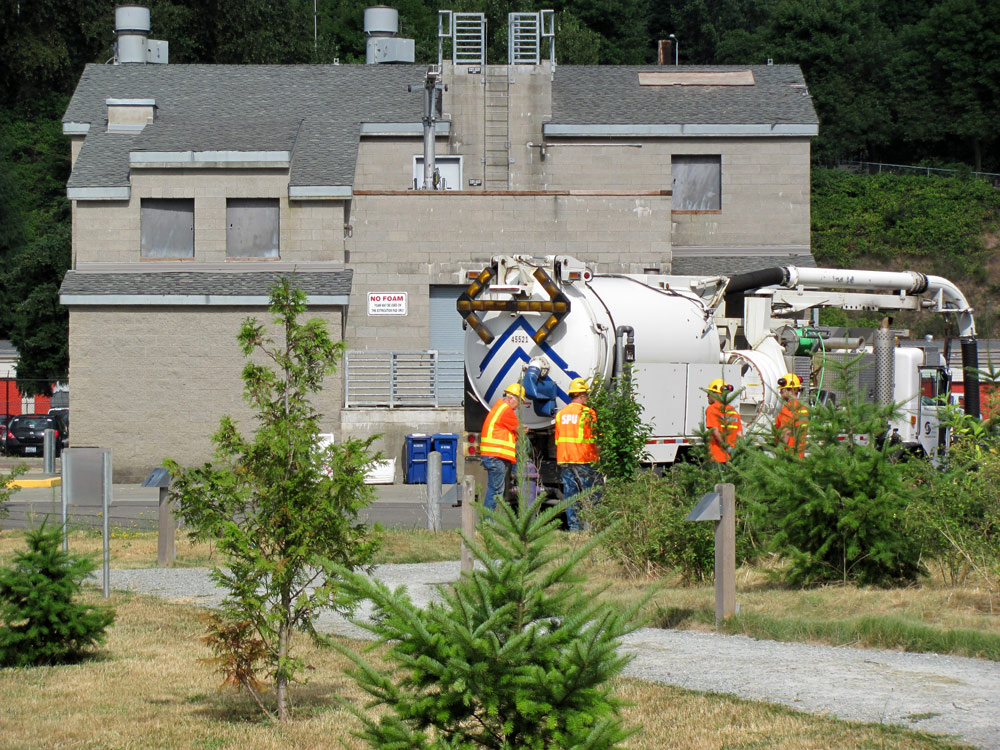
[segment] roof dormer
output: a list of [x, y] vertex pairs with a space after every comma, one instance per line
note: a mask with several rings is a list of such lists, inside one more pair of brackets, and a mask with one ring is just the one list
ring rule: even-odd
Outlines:
[[107, 99], [107, 131], [120, 133], [135, 132], [141, 132], [146, 126], [154, 121], [156, 106], [154, 99]]

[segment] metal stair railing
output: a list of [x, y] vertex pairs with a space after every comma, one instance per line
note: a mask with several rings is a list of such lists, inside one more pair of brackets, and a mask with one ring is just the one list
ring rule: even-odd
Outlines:
[[464, 354], [458, 351], [357, 351], [346, 351], [344, 358], [344, 383], [345, 407], [371, 407], [394, 408], [416, 407], [431, 408], [461, 405], [464, 393]]
[[509, 13], [508, 18], [508, 64], [514, 65], [521, 64], [539, 64], [540, 58], [541, 19], [539, 13]]
[[463, 13], [445, 10], [440, 10], [438, 36], [439, 41], [438, 60], [440, 65], [443, 59], [443, 39], [450, 39], [453, 65], [486, 65], [486, 18], [484, 13]]

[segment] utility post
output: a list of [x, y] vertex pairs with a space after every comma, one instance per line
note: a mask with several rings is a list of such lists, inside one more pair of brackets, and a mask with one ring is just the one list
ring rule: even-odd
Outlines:
[[732, 483], [715, 484], [715, 492], [705, 494], [685, 520], [690, 521], [715, 521], [715, 619], [717, 629], [723, 620], [736, 614], [737, 609], [735, 599], [735, 489]]

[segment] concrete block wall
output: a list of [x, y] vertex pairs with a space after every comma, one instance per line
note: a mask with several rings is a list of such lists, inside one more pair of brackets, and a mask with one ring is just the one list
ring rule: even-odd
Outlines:
[[[594, 265], [600, 271], [640, 272], [645, 268], [669, 268], [670, 256], [670, 196], [629, 195], [533, 195], [520, 193], [484, 194], [456, 193], [375, 195], [357, 196], [352, 211], [353, 236], [346, 242], [348, 263], [355, 273], [345, 338], [350, 348], [375, 350], [424, 349], [429, 345], [429, 284], [464, 284], [466, 270], [480, 270], [493, 255], [518, 253], [536, 255], [571, 254]], [[367, 303], [368, 292], [407, 292], [409, 313], [405, 316], [368, 316]]]
[[[73, 410], [72, 445], [98, 446], [112, 449], [115, 482], [139, 482], [168, 456], [185, 465], [198, 465], [212, 459], [211, 437], [225, 413], [236, 419], [245, 435], [251, 435], [255, 427], [252, 410], [243, 399], [241, 373], [244, 361], [236, 337], [244, 318], [252, 317], [269, 322], [269, 314], [262, 308], [158, 308], [125, 307], [75, 308], [70, 317], [70, 376]], [[343, 399], [340, 373], [331, 376], [314, 404], [323, 415], [322, 431], [339, 433], [339, 410]], [[308, 316], [322, 318], [335, 341], [340, 339], [341, 311], [335, 308], [312, 308]]]
[[598, 140], [560, 139], [548, 150], [542, 163], [540, 154], [533, 155], [544, 167], [543, 180], [547, 189], [635, 189], [668, 190], [672, 188], [671, 156], [686, 154], [719, 154], [722, 162], [722, 209], [716, 212], [674, 212], [670, 244], [684, 247], [743, 248], [783, 246], [808, 247], [810, 243], [810, 143], [806, 138], [715, 138], [658, 140], [615, 139], [616, 146], [603, 145]]
[[[551, 62], [544, 61], [538, 65], [523, 65], [509, 66], [510, 81], [509, 119], [511, 185], [513, 189], [530, 190], [545, 188], [545, 166], [539, 157], [540, 148], [535, 146], [529, 147], [528, 143], [539, 144], [543, 141], [542, 134], [543, 123], [551, 118], [552, 88]], [[610, 184], [603, 184], [600, 188], [610, 188]]]
[[[483, 163], [485, 143], [485, 71], [473, 72], [476, 66], [454, 66], [449, 60], [442, 65], [442, 79], [449, 89], [442, 94], [443, 115], [451, 120], [451, 132], [450, 141], [451, 153], [464, 155], [463, 181], [463, 189], [482, 190], [485, 186], [485, 167]], [[478, 187], [469, 187], [469, 179], [479, 179], [484, 182]]]
[[[374, 434], [382, 435], [373, 447], [383, 453], [385, 458], [396, 458], [395, 484], [403, 483], [405, 478], [405, 450], [406, 436], [412, 434], [458, 433], [460, 437], [464, 426], [463, 408], [459, 407], [435, 409], [344, 409], [341, 414], [341, 433], [337, 435], [337, 439], [366, 438]], [[464, 460], [461, 456], [460, 446], [456, 464], [460, 482], [464, 473]]]
[[131, 178], [131, 195], [129, 201], [73, 201], [73, 252], [76, 263], [140, 263], [141, 233], [141, 199], [146, 198], [193, 198], [195, 202], [195, 262], [226, 262], [226, 203], [228, 198], [277, 198], [279, 202], [279, 244], [281, 260], [306, 262], [343, 260], [344, 201], [288, 201], [288, 170], [234, 170], [164, 169], [133, 171]]
[[[423, 156], [423, 138], [404, 138], [370, 137], [360, 141], [354, 184], [354, 190], [382, 189], [387, 190], [403, 190], [412, 189], [413, 169], [414, 156]], [[447, 155], [452, 153], [448, 139], [439, 136], [435, 141], [436, 154]]]

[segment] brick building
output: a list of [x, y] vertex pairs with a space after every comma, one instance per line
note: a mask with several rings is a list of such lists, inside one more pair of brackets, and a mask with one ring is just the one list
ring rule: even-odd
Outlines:
[[[382, 432], [386, 455], [400, 456], [405, 433], [460, 430], [461, 387], [454, 388], [454, 357], [463, 335], [453, 301], [470, 270], [480, 270], [494, 253], [572, 254], [603, 270], [707, 274], [789, 264], [810, 265], [810, 142], [818, 122], [798, 66], [659, 67], [519, 65], [468, 65], [445, 60], [434, 142], [445, 190], [415, 190], [422, 178], [424, 65], [292, 66], [89, 65], [63, 117], [72, 150], [73, 262], [60, 293], [70, 312], [70, 366], [75, 441], [112, 448], [117, 480], [141, 478], [167, 455], [185, 463], [205, 461], [221, 413], [250, 418], [241, 396], [237, 327], [246, 316], [265, 317], [268, 288], [278, 275], [290, 275], [308, 294], [311, 308], [345, 343], [350, 358], [317, 404], [329, 430], [338, 437]], [[384, 394], [401, 363], [411, 363], [421, 374], [404, 393]]]

